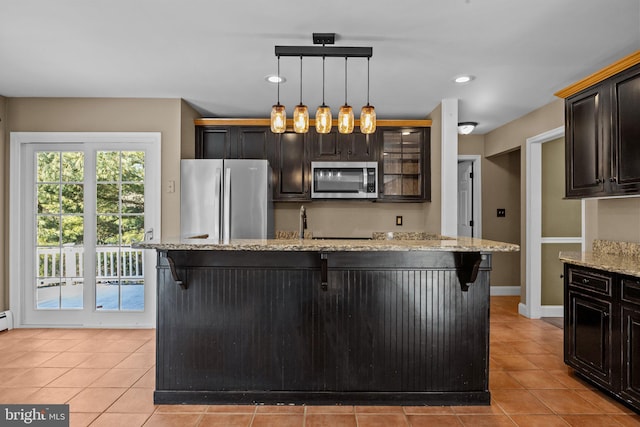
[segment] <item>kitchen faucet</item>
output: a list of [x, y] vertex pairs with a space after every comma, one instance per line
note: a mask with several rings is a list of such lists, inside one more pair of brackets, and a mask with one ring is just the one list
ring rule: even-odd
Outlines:
[[304, 239], [305, 229], [307, 229], [307, 221], [306, 210], [304, 206], [301, 206], [300, 210], [299, 231], [299, 237], [300, 239]]

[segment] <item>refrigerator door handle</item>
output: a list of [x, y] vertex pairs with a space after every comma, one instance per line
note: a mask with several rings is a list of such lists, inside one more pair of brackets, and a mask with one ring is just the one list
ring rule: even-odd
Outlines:
[[220, 197], [221, 193], [221, 173], [222, 173], [220, 168], [216, 168], [215, 172], [214, 183], [214, 196], [213, 209], [215, 214], [214, 229], [214, 236], [212, 236], [216, 241], [216, 243], [219, 243], [221, 238], [220, 221], [221, 210], [220, 205], [221, 201]]
[[223, 244], [230, 244], [230, 217], [231, 209], [230, 205], [231, 193], [231, 168], [225, 168], [224, 185], [224, 202], [223, 225]]

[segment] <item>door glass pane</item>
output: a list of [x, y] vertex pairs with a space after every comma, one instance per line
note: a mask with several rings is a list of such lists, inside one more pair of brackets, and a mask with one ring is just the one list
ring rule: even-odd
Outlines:
[[35, 221], [36, 225], [36, 262], [37, 266], [36, 281], [36, 309], [83, 309], [83, 296], [84, 212], [84, 154], [80, 152], [37, 152], [37, 164], [35, 189], [38, 203]]
[[144, 310], [144, 271], [142, 250], [131, 248], [131, 242], [144, 240], [144, 152], [132, 151], [99, 151], [96, 157], [96, 206], [97, 210], [96, 225], [97, 236], [96, 259], [96, 310], [129, 310], [140, 311]]

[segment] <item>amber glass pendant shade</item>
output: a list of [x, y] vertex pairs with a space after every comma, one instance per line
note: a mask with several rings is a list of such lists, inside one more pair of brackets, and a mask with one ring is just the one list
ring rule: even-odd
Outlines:
[[293, 124], [294, 132], [299, 133], [307, 133], [309, 129], [309, 118], [307, 106], [302, 104], [300, 104], [295, 107], [293, 115]]
[[362, 107], [360, 118], [360, 127], [361, 133], [366, 134], [371, 134], [375, 133], [376, 129], [376, 116], [375, 107], [368, 105]]
[[322, 105], [317, 108], [315, 119], [315, 124], [316, 132], [320, 134], [327, 134], [331, 131], [332, 125], [332, 115], [331, 111], [329, 107], [325, 105]]
[[338, 129], [340, 133], [345, 134], [349, 134], [353, 132], [354, 124], [354, 116], [352, 107], [348, 105], [345, 105], [340, 108], [338, 120]]
[[286, 129], [286, 113], [285, 106], [278, 104], [273, 105], [271, 113], [271, 131], [274, 133], [284, 133]]

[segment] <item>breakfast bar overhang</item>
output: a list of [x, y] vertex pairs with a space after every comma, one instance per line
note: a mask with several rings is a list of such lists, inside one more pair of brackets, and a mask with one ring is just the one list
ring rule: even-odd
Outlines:
[[489, 405], [489, 278], [492, 252], [518, 251], [518, 245], [467, 238], [411, 241], [379, 240], [238, 240], [225, 245], [204, 241], [144, 242], [136, 246], [158, 251], [156, 383], [155, 404], [183, 404], [436, 405]]

